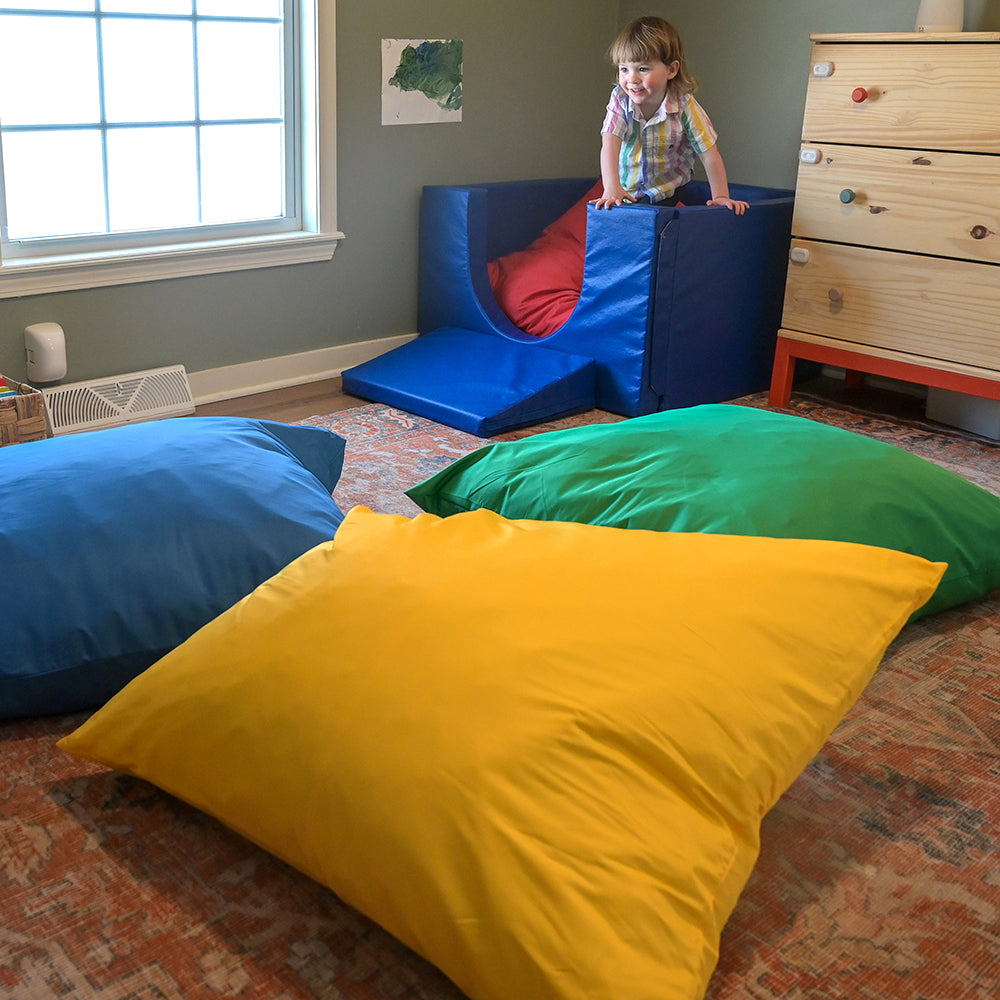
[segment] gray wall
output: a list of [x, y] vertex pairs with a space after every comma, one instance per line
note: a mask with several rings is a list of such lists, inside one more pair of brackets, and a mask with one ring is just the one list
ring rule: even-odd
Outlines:
[[[598, 0], [430, 0], [417, 6], [410, 0], [338, 0], [338, 223], [346, 236], [331, 262], [0, 300], [0, 372], [24, 377], [23, 327], [52, 319], [66, 329], [69, 382], [180, 362], [192, 372], [415, 331], [417, 217], [420, 187], [427, 184], [598, 173], [599, 127], [613, 75], [604, 57], [618, 25], [639, 14], [658, 13], [673, 20], [683, 35], [692, 67], [701, 84], [699, 95], [716, 124], [732, 181], [792, 186], [811, 31], [912, 31], [919, 0], [797, 0], [776, 5], [770, 0], [673, 0], [669, 3]], [[457, 37], [464, 41], [466, 81], [461, 124], [382, 127], [380, 123], [380, 41], [384, 37]], [[966, 29], [1000, 30], [1000, 0], [967, 0]]]

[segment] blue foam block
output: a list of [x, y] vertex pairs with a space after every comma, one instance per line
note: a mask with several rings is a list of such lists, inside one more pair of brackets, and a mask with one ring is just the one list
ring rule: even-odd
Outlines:
[[453, 327], [435, 330], [343, 373], [344, 392], [385, 403], [482, 437], [593, 408], [595, 404], [595, 359], [547, 349], [537, 342], [527, 343]]
[[[694, 180], [681, 191], [682, 207], [627, 206], [610, 211], [588, 210], [583, 286], [576, 309], [563, 327], [544, 340], [545, 349], [595, 358], [597, 407], [628, 416], [738, 397], [767, 387], [781, 315], [793, 201], [791, 190], [731, 184], [732, 196], [751, 203], [744, 216], [704, 204], [710, 195], [708, 183]], [[490, 286], [487, 261], [525, 246], [593, 184], [594, 178], [494, 183], [462, 187], [425, 186], [421, 203], [419, 329], [423, 334], [443, 327], [457, 327], [502, 338], [526, 341], [538, 351], [543, 346], [517, 329], [499, 308]]]

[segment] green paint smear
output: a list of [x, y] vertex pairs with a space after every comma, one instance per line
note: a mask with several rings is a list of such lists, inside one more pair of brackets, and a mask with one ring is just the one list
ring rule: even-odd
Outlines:
[[462, 104], [462, 78], [463, 44], [460, 40], [443, 41], [424, 41], [416, 47], [409, 45], [402, 51], [399, 64], [389, 83], [404, 92], [419, 91], [442, 108], [451, 111], [461, 110]]

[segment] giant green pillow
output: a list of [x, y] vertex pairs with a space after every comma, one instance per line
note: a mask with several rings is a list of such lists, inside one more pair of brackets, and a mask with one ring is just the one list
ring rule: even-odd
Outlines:
[[938, 591], [919, 614], [926, 615], [975, 598], [1000, 586], [1000, 499], [947, 470], [892, 445], [792, 415], [734, 405], [716, 404], [658, 413], [613, 424], [585, 426], [484, 446], [407, 492], [422, 509], [442, 516], [484, 507], [510, 518], [562, 520], [629, 528], [849, 541], [891, 548], [950, 564]]

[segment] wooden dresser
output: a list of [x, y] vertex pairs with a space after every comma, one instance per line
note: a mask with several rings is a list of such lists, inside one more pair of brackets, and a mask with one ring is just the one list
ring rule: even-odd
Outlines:
[[813, 34], [783, 316], [771, 386], [770, 405], [787, 405], [797, 358], [843, 367], [852, 382], [874, 374], [1000, 400], [1000, 32], [949, 34]]

